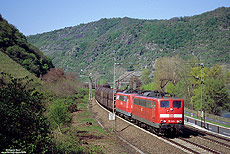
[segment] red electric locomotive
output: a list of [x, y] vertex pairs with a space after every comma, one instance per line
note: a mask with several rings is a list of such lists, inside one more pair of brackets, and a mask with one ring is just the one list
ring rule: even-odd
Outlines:
[[125, 117], [126, 119], [130, 119], [132, 115], [133, 103], [133, 97], [138, 94], [134, 93], [130, 93], [122, 92], [118, 92], [116, 95], [116, 113], [121, 116]]
[[133, 119], [139, 124], [144, 124], [155, 132], [159, 134], [166, 134], [170, 133], [179, 134], [179, 132], [182, 132], [184, 125], [184, 101], [181, 99], [179, 99], [171, 97], [166, 97], [162, 95], [158, 96], [156, 94], [152, 93], [152, 97], [150, 92], [147, 96], [143, 95], [135, 95], [134, 98], [132, 113], [132, 119]]

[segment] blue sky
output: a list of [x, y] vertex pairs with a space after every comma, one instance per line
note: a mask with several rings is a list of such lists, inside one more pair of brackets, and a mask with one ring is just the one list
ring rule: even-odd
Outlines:
[[66, 27], [78, 25], [82, 23], [86, 23], [98, 20], [102, 18], [125, 17], [135, 18], [142, 19], [169, 19], [173, 17], [190, 16], [197, 15], [209, 11], [211, 11], [221, 6], [230, 7], [230, 0], [0, 0], [0, 12], [5, 19], [10, 23], [17, 27], [20, 31], [26, 35], [31, 35], [39, 33], [47, 32], [52, 30], [59, 29]]

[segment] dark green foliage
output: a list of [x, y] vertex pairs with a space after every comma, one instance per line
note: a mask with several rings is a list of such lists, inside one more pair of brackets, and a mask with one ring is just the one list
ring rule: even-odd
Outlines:
[[21, 149], [21, 151], [25, 151], [27, 153], [44, 153], [48, 151], [51, 139], [48, 135], [49, 133], [49, 127], [46, 120], [43, 116], [44, 108], [41, 102], [42, 96], [37, 90], [29, 88], [30, 80], [29, 82], [27, 78], [23, 79], [17, 79], [10, 76], [4, 73], [0, 73], [0, 121], [1, 125], [0, 130], [0, 151], [5, 151], [5, 149]]
[[0, 15], [0, 52], [4, 52], [5, 53], [15, 61], [21, 65], [32, 73], [36, 74], [37, 77], [46, 73], [50, 68], [54, 67], [51, 61], [47, 56], [46, 58], [40, 50], [39, 52], [39, 49], [32, 45], [28, 43], [26, 37], [21, 33], [12, 25], [10, 24], [4, 19]]
[[224, 82], [220, 80], [211, 78], [207, 78], [209, 79], [205, 80], [205, 87], [203, 95], [203, 99], [202, 106], [201, 105], [201, 91], [200, 87], [194, 90], [194, 96], [192, 97], [192, 101], [194, 104], [196, 110], [201, 110], [201, 106], [207, 113], [215, 114], [216, 115], [220, 115], [222, 111], [225, 111], [229, 109], [229, 104], [230, 98], [229, 100], [229, 95], [225, 86]]
[[223, 80], [213, 79], [209, 79], [205, 81], [205, 88], [204, 99], [206, 111], [213, 114], [220, 115], [221, 112], [227, 109], [229, 101], [230, 101], [229, 96], [229, 95], [226, 88]]

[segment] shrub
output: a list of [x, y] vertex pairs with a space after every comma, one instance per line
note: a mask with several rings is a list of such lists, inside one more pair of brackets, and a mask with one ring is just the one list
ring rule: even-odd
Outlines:
[[34, 89], [28, 88], [30, 83], [26, 78], [22, 79], [18, 79], [14, 78], [7, 74], [1, 72], [0, 77], [0, 121], [1, 125], [0, 130], [0, 151], [5, 151], [5, 149], [19, 149], [28, 153], [46, 153], [49, 147], [51, 140], [49, 136], [49, 124], [48, 126], [46, 120], [42, 113], [44, 112], [44, 108], [41, 103], [42, 95]]
[[63, 99], [58, 99], [54, 101], [50, 106], [49, 115], [48, 113], [51, 124], [55, 127], [58, 127], [59, 130], [62, 134], [61, 128], [63, 125], [64, 124], [65, 124], [70, 121], [69, 110], [68, 112], [68, 107], [65, 103]]

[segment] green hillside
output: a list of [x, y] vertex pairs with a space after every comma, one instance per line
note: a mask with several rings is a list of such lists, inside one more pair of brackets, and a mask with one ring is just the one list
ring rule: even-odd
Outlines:
[[[115, 58], [117, 62], [135, 64], [141, 64], [142, 67], [154, 64], [155, 60], [160, 57], [167, 56], [178, 55], [184, 59], [187, 59], [194, 56], [203, 61], [205, 65], [220, 64], [230, 64], [230, 8], [222, 7], [213, 11], [190, 17], [176, 17], [169, 20], [142, 20], [127, 18], [102, 19], [98, 21], [86, 24], [75, 26], [27, 37], [29, 42], [38, 47], [46, 55], [50, 56], [55, 66], [64, 68], [66, 70], [75, 72], [79, 72], [80, 70], [97, 72], [111, 78], [111, 71], [107, 72], [112, 68]], [[130, 70], [135, 69], [135, 65], [134, 67], [127, 65], [125, 67]]]
[[6, 54], [15, 61], [29, 71], [34, 74], [38, 77], [46, 73], [49, 69], [53, 67], [52, 61], [47, 57], [36, 47], [29, 43], [28, 43], [26, 38], [23, 34], [19, 32], [17, 28], [7, 22], [0, 14], [0, 52], [4, 52]]
[[8, 73], [15, 77], [16, 78], [23, 78], [27, 76], [32, 79], [36, 79], [36, 76], [24, 68], [19, 64], [10, 58], [9, 56], [2, 52], [0, 52], [0, 72], [3, 72]]

